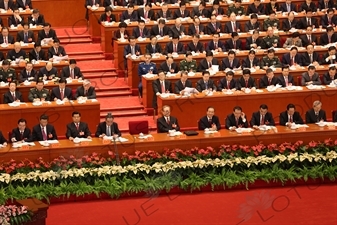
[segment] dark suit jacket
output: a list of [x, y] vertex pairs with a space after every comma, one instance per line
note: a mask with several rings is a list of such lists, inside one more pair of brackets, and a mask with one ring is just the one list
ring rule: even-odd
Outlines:
[[[225, 77], [221, 79], [218, 84], [218, 91], [222, 91], [222, 89], [228, 89], [227, 81], [226, 77]], [[230, 81], [229, 85], [229, 89], [237, 89], [237, 82], [234, 78]]]
[[229, 114], [225, 120], [226, 129], [230, 129], [229, 128], [234, 126], [238, 128], [239, 127], [249, 128], [248, 127], [248, 122], [247, 117], [245, 122], [244, 123], [241, 117], [239, 117], [238, 122], [238, 123], [237, 125], [235, 117], [233, 113], [232, 113], [230, 114]]
[[236, 40], [236, 48], [234, 48], [234, 46], [233, 39], [229, 39], [227, 40], [226, 40], [225, 44], [225, 48], [229, 50], [232, 49], [237, 49], [242, 50], [242, 43], [240, 39]]
[[22, 25], [23, 27], [24, 22], [24, 18], [22, 15], [21, 18], [22, 20], [20, 21], [15, 19], [14, 15], [13, 15], [9, 17], [8, 18], [8, 26], [14, 25], [16, 28], [18, 25]]
[[[251, 68], [250, 61], [248, 57], [246, 57], [242, 62], [242, 68]], [[253, 66], [259, 66], [260, 64], [260, 62], [258, 58], [256, 57], [254, 57], [253, 62]]]
[[[268, 78], [265, 74], [264, 76], [260, 78], [260, 81], [259, 88], [267, 88], [269, 86]], [[270, 85], [274, 85], [278, 84], [278, 80], [277, 77], [274, 76], [271, 81], [271, 84]]]
[[40, 52], [36, 53], [34, 49], [32, 49], [29, 53], [29, 59], [30, 61], [35, 60], [46, 60], [46, 56], [45, 51], [41, 49]]
[[[172, 41], [166, 44], [166, 45], [164, 54], [173, 53], [174, 49], [173, 48], [173, 43]], [[185, 54], [185, 50], [183, 44], [180, 42], [178, 42], [177, 49], [177, 53], [180, 54]]]
[[218, 33], [217, 30], [218, 29], [220, 29], [220, 33], [221, 32], [223, 31], [221, 23], [217, 21], [215, 25], [216, 28], [215, 29], [213, 25], [210, 21], [207, 25], [207, 34], [213, 34]]
[[160, 44], [156, 43], [154, 50], [151, 44], [150, 42], [148, 45], [147, 43], [145, 50], [146, 48], [146, 52], [151, 54], [156, 53], [162, 53], [162, 49]]
[[307, 36], [308, 35], [303, 35], [301, 36], [300, 37], [301, 41], [302, 39], [302, 46], [305, 47], [308, 45], [313, 43], [314, 42], [317, 44], [318, 43], [317, 38], [315, 35], [311, 35], [311, 40], [310, 44]]
[[[250, 125], [252, 126], [256, 125], [258, 126], [262, 125], [260, 123], [260, 115], [261, 117], [259, 110], [258, 112], [254, 112], [252, 115], [252, 117], [250, 121]], [[276, 126], [275, 125], [275, 124], [272, 114], [273, 113], [267, 112], [264, 117], [264, 125]]]
[[57, 56], [61, 55], [64, 56], [66, 55], [65, 49], [61, 46], [59, 46], [57, 50], [58, 50], [56, 53], [54, 47], [50, 47], [48, 50], [48, 58], [53, 58], [54, 55]]
[[[64, 68], [63, 66], [60, 77], [62, 78], [62, 77], [66, 78], [70, 77], [70, 68], [69, 66], [65, 66]], [[82, 77], [83, 79], [83, 75], [79, 67], [76, 66], [74, 69], [74, 73], [75, 79], [78, 78]]]
[[[329, 44], [329, 40], [328, 37], [327, 33], [323, 33], [320, 38], [320, 45], [325, 45]], [[337, 41], [337, 34], [335, 33], [331, 36], [330, 40], [331, 38], [331, 42], [330, 43], [333, 43]]]
[[22, 0], [16, 0], [16, 3], [18, 8], [23, 8], [24, 10], [27, 6], [31, 9], [33, 8], [32, 5], [32, 1], [30, 0], [26, 0], [24, 5]]
[[[152, 36], [155, 36], [160, 35], [159, 29], [158, 25], [156, 25], [152, 27], [150, 32]], [[171, 29], [165, 25], [163, 28], [163, 36], [171, 36]]]
[[[287, 6], [286, 3], [282, 3], [280, 7], [280, 10], [283, 12], [288, 12]], [[290, 11], [292, 11], [296, 12], [296, 5], [292, 3], [291, 3], [290, 7]]]
[[185, 8], [184, 13], [182, 16], [180, 9], [176, 9], [173, 14], [173, 19], [175, 19], [181, 17], [181, 18], [190, 17], [190, 11], [186, 9]]
[[249, 79], [247, 85], [246, 84], [246, 83], [243, 77], [240, 77], [237, 81], [238, 90], [241, 90], [241, 88], [251, 88], [255, 87], [256, 89], [256, 84], [254, 79], [253, 77], [249, 77]]
[[[190, 24], [188, 28], [188, 35], [193, 36], [191, 35], [197, 34], [196, 31], [195, 26], [194, 24]], [[199, 34], [202, 32], [205, 34], [206, 33], [206, 29], [205, 29], [204, 25], [200, 24], [199, 27], [199, 31], [198, 35]]]
[[[104, 0], [103, 3], [103, 7], [107, 7], [111, 5], [111, 1], [109, 0]], [[114, 2], [114, 6], [116, 2], [117, 3], [116, 1], [112, 1]]]
[[[221, 7], [219, 7], [217, 12], [215, 14], [216, 16], [221, 15], [225, 15], [224, 9]], [[214, 8], [213, 7], [209, 9], [209, 15], [211, 16], [213, 14]]]
[[330, 81], [337, 79], [337, 74], [335, 75], [333, 79], [332, 80], [328, 72], [326, 72], [325, 74], [324, 72], [323, 79], [323, 84], [328, 85], [332, 82]]
[[321, 21], [321, 25], [322, 23], [323, 28], [327, 28], [329, 26], [335, 26], [337, 23], [337, 17], [335, 15], [331, 18], [331, 22], [329, 24], [329, 21], [327, 15], [323, 15], [325, 16], [322, 16]]
[[101, 22], [107, 22], [105, 21], [111, 22], [116, 21], [116, 19], [115, 15], [111, 14], [109, 17], [105, 14], [107, 13], [103, 13], [102, 15], [101, 13], [100, 19], [99, 17], [98, 23], [101, 24]]
[[[214, 50], [215, 48], [213, 40], [209, 42], [208, 43], [206, 49], [207, 50]], [[221, 48], [223, 52], [226, 51], [225, 44], [221, 41], [219, 39], [218, 44], [218, 48]]]
[[[302, 64], [303, 66], [307, 66], [311, 64], [312, 63], [309, 56], [308, 52], [304, 52], [303, 54], [302, 52]], [[313, 52], [313, 62], [320, 62], [319, 54], [317, 52]]]
[[[165, 118], [166, 117], [162, 117], [157, 119], [157, 123], [158, 133], [166, 133], [170, 130], [174, 130], [179, 131], [180, 129], [177, 118], [170, 116], [170, 119], [168, 124]], [[172, 126], [174, 123], [176, 126], [174, 129]]]
[[[308, 25], [307, 23], [307, 19], [308, 18], [304, 17], [300, 19], [298, 23], [298, 27], [296, 28], [301, 29], [306, 29]], [[318, 22], [316, 18], [312, 17], [311, 20], [311, 25], [314, 25], [317, 29], [318, 25]]]
[[206, 116], [202, 117], [198, 122], [198, 128], [199, 130], [203, 130], [207, 128], [211, 128], [213, 124], [215, 124], [217, 128], [217, 130], [220, 130], [221, 128], [220, 122], [218, 116], [215, 116], [215, 114], [212, 118], [212, 122], [211, 124], [208, 120], [208, 117]]
[[185, 28], [182, 24], [178, 30], [176, 26], [172, 26], [171, 28], [171, 32], [168, 34], [171, 36], [181, 36], [182, 31], [184, 34], [185, 32]]
[[249, 21], [248, 20], [245, 24], [245, 32], [249, 32], [251, 30], [260, 30], [260, 23], [258, 20], [254, 25]]
[[120, 21], [123, 22], [124, 22], [124, 21], [129, 19], [131, 22], [138, 21], [138, 12], [136, 10], [131, 13], [133, 14], [129, 15], [127, 10], [125, 10], [122, 14], [120, 18]]
[[[95, 135], [97, 137], [98, 137], [102, 134], [106, 134], [106, 126], [107, 128], [106, 122], [102, 122], [98, 124], [97, 129]], [[118, 124], [114, 122], [113, 123], [110, 128], [110, 129], [112, 135], [114, 134], [118, 134], [116, 135], [121, 136], [121, 133], [119, 129], [118, 128]]]
[[26, 142], [31, 142], [32, 140], [32, 136], [31, 131], [30, 129], [26, 127], [24, 130], [22, 137], [20, 131], [18, 128], [14, 128], [12, 131], [11, 139], [14, 138], [17, 140], [15, 141], [20, 141], [24, 140]]
[[[166, 61], [165, 61], [161, 63], [159, 68], [165, 72], [169, 72], [169, 66], [168, 66]], [[179, 69], [178, 65], [176, 64], [178, 63], [173, 62], [171, 65], [171, 69], [175, 70], [174, 71], [174, 73], [178, 73]]]
[[[156, 93], [158, 93], [158, 92], [162, 94], [161, 84], [159, 79], [152, 81], [153, 94], [154, 92], [153, 98], [152, 105], [155, 110], [157, 107], [157, 97]], [[171, 85], [171, 82], [168, 80], [166, 80], [164, 81], [165, 85], [165, 91], [169, 91], [169, 93], [173, 93]]]
[[7, 142], [7, 140], [3, 135], [1, 131], [0, 132], [0, 144], [5, 144], [3, 143]]
[[29, 77], [32, 78], [34, 79], [32, 80], [36, 80], [37, 76], [37, 74], [38, 74], [36, 70], [32, 69], [32, 71], [31, 71], [29, 76], [28, 78], [27, 71], [28, 70], [24, 69], [22, 70], [21, 71], [19, 77], [19, 81], [21, 82], [25, 82], [23, 81], [28, 80]]
[[[32, 132], [32, 141], [43, 141], [43, 137], [42, 133], [41, 126], [39, 123], [38, 125], [34, 126]], [[47, 132], [47, 140], [56, 140], [58, 139], [57, 136], [55, 129], [53, 125], [47, 124], [46, 128]], [[51, 133], [52, 137], [49, 137], [49, 136]]]
[[[80, 122], [79, 124], [79, 128], [77, 129], [75, 124], [73, 122], [68, 124], [67, 125], [66, 137], [68, 138], [70, 137], [77, 138], [75, 137], [82, 138], [88, 138], [86, 137], [91, 136], [91, 133], [89, 129], [88, 124], [84, 122]], [[84, 132], [84, 135], [80, 135], [80, 132]]]
[[[124, 57], [126, 57], [126, 55], [131, 54], [131, 47], [130, 45], [126, 45], [125, 47], [124, 45]], [[139, 52], [141, 56], [141, 54], [142, 54], [140, 46], [137, 44], [135, 46], [135, 53]]]
[[[267, 3], [265, 6], [265, 13], [266, 15], [270, 15], [272, 11], [273, 13], [274, 11], [272, 8], [272, 7], [270, 3]], [[275, 9], [276, 7], [276, 11], [280, 11], [280, 8], [277, 2], [274, 7]]]
[[[145, 18], [144, 9], [145, 8], [139, 8], [137, 14], [138, 12], [138, 18], [140, 21], [141, 17]], [[153, 20], [155, 20], [155, 13], [151, 8], [148, 13], [148, 19]]]
[[232, 65], [233, 66], [231, 66], [228, 58], [226, 57], [227, 58], [223, 58], [222, 62], [222, 66], [221, 70], [224, 70], [228, 68], [232, 69], [237, 68], [238, 68], [242, 65], [240, 65], [240, 60], [238, 58], [234, 58]]
[[[283, 111], [285, 112], [280, 113], [280, 123], [279, 121], [280, 125], [281, 125], [285, 126], [287, 122], [290, 122], [289, 119], [287, 111]], [[302, 124], [304, 123], [302, 117], [301, 119], [300, 113], [295, 111], [293, 116], [292, 117], [293, 122], [297, 124]]]
[[185, 89], [185, 87], [190, 87], [191, 89], [192, 85], [192, 82], [190, 80], [186, 80], [185, 85], [184, 87], [181, 81], [182, 80], [179, 80], [175, 82], [175, 94], [180, 94], [181, 91]]
[[[237, 30], [233, 31], [232, 24], [232, 22], [226, 22], [224, 30], [225, 33], [230, 33], [230, 34], [234, 32], [237, 32]], [[240, 31], [244, 31], [241, 29], [241, 25], [237, 20], [236, 22], [236, 29], [240, 29]]]
[[[150, 36], [150, 30], [145, 27], [144, 26], [143, 32], [141, 37], [144, 38], [149, 38]], [[140, 37], [140, 31], [139, 27], [137, 27], [133, 29], [133, 33], [132, 35], [137, 38]]]
[[169, 20], [173, 19], [173, 17], [172, 13], [170, 9], [168, 9], [166, 13], [166, 14], [165, 18], [164, 18], [163, 13], [163, 11], [161, 10], [157, 12], [156, 17], [158, 19], [162, 18], [166, 19]]
[[307, 10], [310, 8], [313, 12], [316, 12], [317, 10], [316, 3], [312, 2], [311, 2], [309, 6], [307, 5], [305, 1], [300, 5], [300, 6], [298, 11], [301, 12], [304, 10], [306, 11]]
[[304, 72], [303, 74], [302, 72], [301, 81], [301, 85], [303, 86], [307, 85], [304, 83], [311, 81], [313, 81], [313, 85], [321, 85], [321, 81], [319, 76], [317, 72], [316, 71], [310, 80], [310, 78], [308, 74], [308, 72]]
[[205, 50], [204, 47], [203, 43], [202, 43], [199, 41], [196, 46], [194, 45], [193, 41], [192, 41], [188, 43], [186, 49], [187, 51], [202, 52]]
[[53, 76], [56, 77], [57, 77], [57, 68], [53, 67], [50, 71], [47, 71], [46, 67], [41, 67], [43, 68], [40, 68], [38, 75], [38, 77], [43, 77], [45, 74], [48, 78], [49, 80], [49, 76], [55, 75]]
[[89, 94], [85, 95], [84, 88], [85, 87], [81, 86], [79, 87], [78, 87], [76, 91], [74, 99], [75, 98], [76, 100], [79, 96], [83, 96], [88, 98], [89, 99], [96, 99], [96, 97], [95, 88], [91, 86], [90, 88], [89, 86], [88, 93]]
[[334, 6], [334, 1], [330, 0], [328, 3], [328, 7], [325, 6], [324, 0], [319, 0], [318, 2], [318, 6], [320, 10], [324, 9], [333, 8]]
[[48, 34], [47, 36], [44, 30], [39, 31], [38, 34], [38, 40], [40, 41], [46, 38], [52, 38], [53, 40], [57, 39], [57, 36], [55, 30], [51, 29], [50, 30], [48, 33]]
[[15, 52], [15, 50], [13, 49], [11, 50], [9, 50], [8, 54], [7, 52], [7, 56], [6, 58], [11, 60], [14, 61], [17, 59], [22, 58], [20, 59], [25, 59], [26, 57], [26, 53], [25, 51], [21, 49], [19, 52]]
[[[121, 38], [121, 34], [119, 30], [118, 30], [114, 32], [114, 35], [113, 39], [116, 40]], [[128, 31], [126, 29], [124, 32], [124, 39], [126, 39], [130, 36]]]
[[320, 64], [335, 64], [337, 61], [337, 55], [336, 53], [335, 56], [336, 58], [328, 61], [326, 61], [326, 59], [329, 55], [329, 53], [325, 53], [322, 57]]
[[[33, 31], [29, 30], [28, 32], [28, 36], [27, 41], [28, 41], [27, 43], [35, 42], [35, 39]], [[24, 31], [19, 31], [17, 34], [16, 41], [18, 42], [22, 42], [20, 41], [24, 42], [25, 38], [24, 40]], [[29, 41], [28, 40], [28, 39], [32, 38], [31, 39], [33, 40]]]
[[20, 102], [23, 102], [23, 98], [21, 92], [17, 91], [15, 91], [15, 99], [13, 99], [13, 96], [12, 96], [10, 91], [8, 90], [5, 94], [4, 92], [3, 99], [3, 103], [6, 104], [11, 103], [17, 100], [20, 100]]
[[209, 10], [205, 8], [200, 12], [198, 6], [194, 7], [191, 13], [191, 18], [192, 18], [196, 17], [194, 16], [201, 17], [199, 16], [208, 18], [210, 17], [209, 12]]
[[[196, 88], [199, 92], [201, 92], [206, 89], [206, 87], [205, 83], [203, 79], [201, 79], [197, 81]], [[212, 88], [212, 90], [217, 90], [217, 88], [213, 80], [209, 79], [207, 83], [207, 87], [208, 89]]]
[[[8, 36], [8, 40], [7, 40], [9, 44], [14, 44], [15, 40], [14, 37], [9, 34]], [[4, 43], [4, 39], [2, 34], [0, 34], [0, 44]]]
[[[281, 74], [278, 78], [278, 84], [282, 85], [282, 87], [286, 87], [286, 85], [285, 80], [283, 75]], [[288, 75], [288, 84], [292, 83], [290, 84], [295, 85], [295, 83], [293, 77], [290, 75]]]
[[[290, 53], [287, 53], [283, 55], [282, 59], [282, 63], [285, 67], [285, 65], [290, 65], [291, 67], [292, 63], [292, 62], [291, 58]], [[296, 54], [295, 59], [295, 63], [302, 66], [302, 58], [300, 54]]]
[[[202, 59], [199, 63], [197, 70], [198, 72], [202, 72], [208, 69], [209, 69], [209, 64], [208, 64], [206, 59]], [[214, 65], [219, 65], [218, 60], [219, 59], [213, 58], [211, 64]]]
[[[251, 49], [250, 45], [253, 44], [253, 40], [252, 37], [248, 37], [247, 39], [246, 37], [246, 47], [245, 45], [246, 50], [250, 50]], [[255, 41], [255, 44], [257, 44], [257, 46], [260, 46], [260, 48], [263, 41], [262, 38], [258, 37]]]
[[264, 4], [262, 2], [256, 9], [256, 5], [255, 7], [254, 3], [253, 3], [249, 5], [247, 11], [246, 15], [249, 15], [255, 13], [259, 15], [264, 14], [265, 14]]
[[45, 20], [43, 15], [41, 14], [39, 14], [39, 16], [37, 20], [36, 21], [34, 20], [33, 22], [33, 17], [31, 16], [28, 17], [28, 24], [37, 25], [43, 25], [45, 24]]
[[326, 112], [324, 110], [320, 110], [317, 116], [316, 116], [314, 111], [313, 109], [309, 109], [306, 113], [306, 123], [308, 124], [312, 123], [316, 123], [322, 120], [326, 121], [327, 120], [326, 117]]
[[[16, 6], [16, 4], [12, 1], [14, 0], [9, 0], [8, 5], [8, 9], [12, 9], [13, 10]], [[0, 7], [1, 9], [5, 9], [4, 1], [2, 1], [4, 0], [0, 1]]]
[[288, 31], [292, 28], [297, 28], [298, 26], [298, 22], [295, 18], [294, 20], [290, 22], [289, 20], [283, 20], [282, 23], [282, 28], [284, 31]]
[[[60, 99], [63, 100], [63, 99], [61, 99], [60, 88], [58, 87], [54, 87], [51, 92], [51, 99], [53, 102], [54, 98]], [[72, 89], [68, 87], [65, 87], [64, 92], [64, 98], [66, 97], [67, 98], [70, 100], [73, 99], [72, 94]]]

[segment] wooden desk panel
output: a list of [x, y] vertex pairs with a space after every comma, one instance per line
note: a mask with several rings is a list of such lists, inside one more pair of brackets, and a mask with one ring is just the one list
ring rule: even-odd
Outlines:
[[93, 134], [96, 130], [96, 126], [100, 121], [100, 102], [91, 102], [90, 99], [87, 103], [83, 104], [78, 104], [77, 101], [70, 102], [63, 105], [58, 105], [54, 102], [40, 106], [33, 106], [32, 103], [27, 103], [18, 107], [11, 107], [6, 104], [0, 104], [0, 115], [3, 120], [0, 124], [0, 129], [3, 133], [5, 135], [14, 128], [17, 127], [17, 121], [21, 118], [25, 118], [27, 121], [28, 127], [31, 128], [39, 123], [39, 119], [40, 115], [45, 114], [49, 115], [49, 123], [55, 126], [56, 132], [58, 136], [65, 136], [66, 130], [66, 125], [72, 121], [71, 115], [73, 111], [77, 111], [82, 114], [81, 119], [88, 124], [90, 130]]
[[303, 119], [305, 119], [305, 112], [312, 107], [312, 103], [316, 100], [320, 100], [323, 104], [322, 108], [326, 111], [328, 118], [331, 118], [331, 111], [337, 109], [337, 98], [334, 97], [337, 93], [337, 90], [329, 88], [322, 90], [308, 90], [305, 86], [303, 91], [286, 91], [268, 92], [264, 89], [264, 93], [259, 93], [253, 92], [250, 94], [246, 94], [238, 90], [234, 95], [226, 95], [217, 91], [213, 96], [206, 96], [202, 93], [188, 98], [173, 98], [175, 97], [165, 98], [157, 97], [158, 105], [158, 109], [165, 105], [171, 106], [171, 114], [178, 119], [180, 127], [197, 127], [197, 121], [202, 117], [206, 115], [206, 110], [208, 106], [213, 106], [215, 109], [215, 113], [220, 119], [220, 123], [224, 126], [225, 119], [232, 111], [233, 107], [238, 106], [242, 107], [249, 121], [250, 121], [253, 112], [258, 111], [261, 104], [267, 104], [270, 112], [272, 113], [276, 122], [279, 121], [279, 114], [286, 110], [286, 106], [290, 103], [295, 104], [297, 109], [301, 114]]

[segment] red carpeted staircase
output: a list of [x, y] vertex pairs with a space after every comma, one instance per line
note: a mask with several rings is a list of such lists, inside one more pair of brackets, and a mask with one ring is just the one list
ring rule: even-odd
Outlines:
[[143, 120], [149, 120], [149, 131], [156, 131], [156, 125], [153, 116], [147, 116], [147, 115], [137, 96], [133, 96], [127, 83], [127, 77], [124, 77], [123, 74], [118, 74], [111, 60], [105, 60], [104, 54], [99, 43], [93, 43], [86, 27], [77, 27], [73, 28], [54, 28], [60, 41], [62, 46], [64, 46], [66, 51], [70, 58], [76, 59], [78, 67], [80, 67], [84, 77], [91, 80], [92, 84], [96, 89], [97, 98], [101, 105], [101, 120], [103, 121], [105, 116], [108, 112], [112, 112], [119, 127], [122, 132], [128, 132], [128, 121]]

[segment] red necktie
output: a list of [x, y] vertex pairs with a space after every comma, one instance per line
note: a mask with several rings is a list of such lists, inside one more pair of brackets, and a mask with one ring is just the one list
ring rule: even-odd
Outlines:
[[42, 134], [44, 142], [46, 139], [47, 141], [47, 137], [44, 127], [42, 129]]
[[236, 41], [233, 41], [233, 48], [236, 49]]
[[210, 61], [209, 63], [209, 68], [213, 67], [212, 66], [212, 63]]
[[7, 37], [6, 35], [4, 38], [4, 43], [7, 44], [8, 44]]
[[290, 115], [289, 122], [291, 122], [292, 124], [293, 120], [292, 115], [291, 117]]
[[215, 49], [218, 49], [218, 44], [216, 43], [214, 43]]
[[177, 52], [177, 44], [174, 44], [174, 51], [172, 52]]
[[161, 82], [161, 92], [164, 93], [165, 93], [165, 89], [164, 82]]
[[23, 140], [23, 133], [24, 132], [20, 131], [20, 139]]
[[62, 90], [64, 89], [60, 90], [60, 95], [62, 101], [64, 97], [64, 90]]
[[166, 121], [168, 125], [169, 123], [170, 125], [170, 120], [168, 116]]
[[245, 81], [246, 89], [248, 86], [248, 80]]
[[16, 99], [15, 100], [15, 95], [16, 94], [12, 93], [13, 100], [15, 101]]
[[264, 125], [265, 121], [264, 123], [264, 115], [262, 115], [261, 118], [260, 125]]
[[238, 118], [234, 118], [236, 119], [236, 127], [238, 127]]
[[144, 30], [140, 29], [140, 37], [143, 37], [143, 31]]
[[212, 125], [212, 119], [209, 119], [208, 121], [210, 125], [211, 127]]
[[311, 35], [309, 35], [308, 38], [308, 42], [311, 43], [312, 43], [311, 39]]
[[271, 79], [268, 79], [268, 84], [271, 85]]
[[79, 124], [77, 122], [75, 125], [77, 130], [79, 130]]
[[227, 89], [230, 89], [230, 83], [231, 82], [227, 81]]

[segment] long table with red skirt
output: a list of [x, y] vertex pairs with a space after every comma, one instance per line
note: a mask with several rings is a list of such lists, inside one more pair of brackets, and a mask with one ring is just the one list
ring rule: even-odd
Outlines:
[[[146, 151], [151, 150], [162, 153], [167, 149], [173, 149], [178, 148], [183, 150], [190, 149], [195, 147], [202, 148], [212, 147], [217, 148], [223, 145], [232, 145], [236, 144], [245, 145], [256, 145], [261, 142], [264, 144], [281, 144], [285, 142], [295, 142], [300, 140], [307, 144], [311, 141], [323, 141], [335, 136], [336, 131], [335, 127], [320, 127], [317, 125], [309, 125], [309, 127], [297, 130], [293, 130], [287, 127], [278, 126], [274, 129], [266, 131], [261, 131], [257, 130], [250, 133], [245, 133], [239, 134], [235, 131], [231, 131], [223, 129], [216, 133], [212, 134], [204, 134], [204, 131], [197, 131], [200, 133], [196, 136], [189, 136], [183, 135], [172, 137], [165, 133], [151, 135], [153, 136], [146, 139], [139, 139], [138, 135], [134, 136], [128, 135], [122, 136], [129, 141], [121, 143], [117, 141], [115, 145], [120, 156], [125, 152], [132, 155], [136, 151]], [[60, 156], [68, 157], [72, 155], [78, 158], [95, 152], [103, 156], [108, 157], [108, 151], [115, 152], [115, 148], [114, 143], [105, 143], [102, 138], [94, 138], [85, 144], [77, 144], [68, 140], [60, 140], [58, 146], [43, 147], [37, 142], [28, 149], [23, 150], [19, 148], [12, 148], [11, 144], [6, 147], [0, 149], [0, 161], [7, 161], [14, 159], [18, 161], [26, 159], [36, 161], [40, 156], [47, 163]]]
[[6, 104], [0, 104], [0, 116], [2, 119], [0, 125], [0, 129], [3, 133], [6, 138], [8, 137], [8, 132], [12, 131], [13, 128], [17, 127], [17, 121], [21, 118], [27, 119], [27, 127], [31, 128], [39, 123], [39, 117], [43, 114], [47, 114], [49, 117], [49, 123], [53, 125], [55, 128], [57, 135], [64, 137], [66, 132], [66, 125], [72, 122], [72, 112], [77, 111], [81, 113], [81, 121], [88, 123], [89, 128], [92, 133], [96, 132], [96, 127], [100, 121], [100, 103], [97, 101], [93, 102], [90, 100], [83, 104], [79, 104], [76, 99], [75, 101], [68, 102], [63, 105], [58, 105], [53, 101], [49, 103], [45, 103], [40, 106], [35, 106], [30, 103], [21, 104], [21, 105], [17, 107], [13, 107]]

